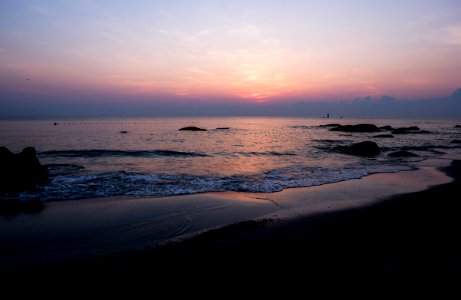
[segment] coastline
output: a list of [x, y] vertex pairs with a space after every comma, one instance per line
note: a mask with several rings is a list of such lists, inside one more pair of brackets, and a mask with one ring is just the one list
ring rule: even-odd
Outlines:
[[[405, 217], [411, 218], [410, 209], [396, 199], [416, 197], [424, 199], [413, 208], [431, 212], [430, 203], [436, 189], [447, 198], [454, 198], [446, 190], [459, 189], [459, 177], [455, 181], [429, 166], [422, 166], [420, 170], [396, 173], [376, 174], [359, 179], [313, 187], [290, 189], [271, 194], [215, 193], [168, 197], [168, 207], [189, 206], [189, 213], [183, 211], [175, 216], [196, 221], [184, 227], [171, 228], [172, 224], [166, 224], [167, 228], [177, 233], [172, 242], [153, 247], [156, 242], [148, 239], [153, 230], [159, 230], [153, 225], [152, 213], [166, 208], [164, 198], [110, 198], [93, 201], [78, 200], [59, 203], [50, 203], [40, 214], [16, 216], [9, 220], [2, 219], [3, 223], [13, 221], [23, 226], [10, 229], [3, 225], [3, 233], [10, 231], [14, 239], [5, 242], [5, 235], [1, 233], [3, 245], [11, 246], [12, 240], [18, 244], [2, 249], [2, 268], [12, 270], [33, 269], [58, 270], [62, 272], [77, 272], [85, 270], [97, 270], [101, 272], [146, 270], [149, 266], [162, 269], [168, 266], [193, 266], [199, 261], [208, 263], [215, 259], [226, 257], [224, 265], [231, 267], [257, 264], [260, 269], [270, 266], [283, 269], [276, 261], [270, 260], [270, 256], [292, 260], [293, 264], [309, 262], [309, 268], [323, 270], [320, 265], [312, 264], [312, 257], [324, 257], [338, 267], [348, 262], [343, 255], [349, 255], [359, 261], [370, 257], [360, 252], [353, 254], [356, 248], [380, 243], [373, 238], [368, 242], [369, 236], [387, 236], [387, 229], [378, 226], [393, 205], [396, 211], [406, 211]], [[372, 269], [392, 272], [400, 268], [395, 265], [399, 258], [384, 258], [394, 262], [380, 265]], [[404, 217], [396, 223], [391, 214], [389, 218], [392, 231], [406, 224]], [[454, 177], [454, 166], [443, 171]], [[349, 249], [343, 246], [351, 242], [357, 245]], [[34, 237], [28, 245], [23, 239], [28, 237]], [[430, 226], [426, 220], [419, 219], [423, 226]], [[308, 206], [299, 204], [309, 199]], [[403, 241], [388, 241], [394, 245]], [[343, 254], [332, 260], [337, 255], [337, 251]], [[377, 225], [379, 230], [372, 232]], [[115, 224], [110, 220], [117, 220]]]
[[344, 276], [355, 276], [366, 278], [371, 275], [378, 276], [396, 275], [398, 280], [404, 278], [409, 282], [416, 278], [435, 279], [440, 275], [461, 275], [461, 247], [457, 241], [458, 231], [461, 226], [459, 215], [461, 204], [458, 198], [461, 191], [461, 160], [454, 160], [450, 166], [442, 168], [444, 172], [453, 178], [452, 182], [430, 187], [421, 191], [394, 195], [372, 204], [360, 207], [301, 216], [276, 222], [259, 222], [253, 221], [229, 226], [169, 247], [161, 248], [145, 257], [131, 260], [130, 265], [137, 261], [150, 262], [171, 258], [187, 263], [204, 258], [209, 261], [219, 257], [229, 257], [225, 265], [229, 269], [249, 266], [256, 268], [258, 275], [268, 271], [288, 272], [293, 269], [308, 270], [306, 277], [328, 276], [330, 280], [339, 278], [343, 281], [351, 280]]
[[[266, 219], [252, 220], [222, 227], [183, 241], [128, 255], [115, 256], [92, 262], [77, 270], [92, 268], [102, 273], [113, 272], [120, 274], [127, 272], [142, 272], [153, 268], [167, 278], [173, 278], [178, 270], [200, 270], [208, 278], [238, 274], [240, 279], [259, 280], [265, 276], [283, 276], [282, 282], [288, 278], [299, 280], [294, 271], [300, 272], [304, 279], [312, 278], [316, 281], [324, 278], [331, 282], [352, 282], [359, 279], [381, 285], [374, 280], [386, 278], [407, 283], [426, 281], [433, 285], [443, 278], [452, 279], [461, 274], [461, 247], [457, 240], [461, 226], [459, 215], [461, 204], [458, 198], [461, 191], [461, 161], [457, 160], [443, 170], [453, 181], [416, 192], [393, 195], [370, 205], [273, 221]], [[447, 285], [452, 281], [448, 280], [442, 284]]]

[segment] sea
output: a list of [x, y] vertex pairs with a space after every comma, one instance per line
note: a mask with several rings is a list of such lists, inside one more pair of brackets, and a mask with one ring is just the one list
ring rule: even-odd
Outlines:
[[[164, 196], [226, 191], [237, 191], [257, 193], [269, 193], [291, 188], [313, 186], [360, 178], [374, 173], [392, 173], [407, 170], [415, 170], [422, 161], [450, 155], [457, 156], [461, 153], [461, 145], [454, 140], [461, 140], [461, 128], [455, 127], [461, 120], [408, 119], [285, 118], [267, 117], [173, 117], [167, 118], [84, 118], [24, 120], [0, 120], [0, 146], [4, 146], [15, 152], [19, 152], [25, 147], [31, 146], [36, 148], [40, 162], [48, 167], [50, 175], [49, 183], [19, 194], [2, 194], [1, 198], [18, 198], [22, 200], [60, 201], [119, 196]], [[405, 127], [416, 126], [420, 128], [418, 133], [394, 135], [394, 138], [376, 138], [377, 133], [353, 133], [334, 131], [322, 126], [329, 123], [350, 124], [370, 123], [379, 126]], [[337, 148], [362, 141], [375, 141], [382, 151], [378, 156], [372, 158], [343, 154]], [[406, 150], [418, 155], [414, 157], [396, 158], [387, 155], [398, 150]], [[202, 127], [205, 131], [179, 131], [186, 126]]]

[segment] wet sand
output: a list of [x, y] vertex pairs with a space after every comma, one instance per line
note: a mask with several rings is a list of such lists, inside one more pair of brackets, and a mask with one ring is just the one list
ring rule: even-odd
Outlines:
[[[301, 270], [307, 276], [344, 276], [355, 274], [361, 275], [459, 273], [461, 269], [461, 250], [456, 237], [461, 226], [459, 194], [460, 187], [461, 162], [457, 162], [443, 170], [450, 178], [430, 167], [423, 167], [418, 171], [403, 172], [396, 174], [376, 174], [360, 179], [311, 188], [292, 189], [270, 194], [222, 193], [169, 197], [167, 206], [163, 198], [124, 199], [120, 198], [52, 203], [39, 214], [2, 217], [2, 268], [12, 272], [36, 271], [57, 274], [98, 274], [122, 276], [155, 272], [156, 276], [174, 276], [186, 270], [201, 270], [217, 276], [245, 271], [241, 276], [261, 276], [268, 273]], [[177, 241], [155, 246], [160, 241], [165, 241], [173, 235]], [[191, 221], [182, 228], [178, 219]], [[159, 226], [161, 220], [168, 220], [165, 227]], [[165, 230], [165, 237], [161, 238], [160, 230]], [[172, 216], [167, 210], [173, 208], [175, 212]], [[433, 183], [437, 186], [424, 190]]]

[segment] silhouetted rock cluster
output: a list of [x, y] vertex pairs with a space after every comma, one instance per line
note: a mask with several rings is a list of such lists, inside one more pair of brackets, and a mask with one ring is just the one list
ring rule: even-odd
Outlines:
[[330, 129], [332, 131], [352, 132], [379, 132], [379, 130], [377, 126], [372, 124], [359, 124], [355, 125], [342, 125], [336, 126]]
[[[327, 128], [331, 131], [338, 131], [355, 133], [388, 132], [386, 133], [374, 135], [373, 138], [394, 138], [394, 134], [398, 135], [409, 134], [417, 134], [430, 133], [429, 131], [423, 130], [416, 126], [402, 127], [394, 128], [389, 125], [378, 127], [373, 124], [342, 125], [340, 124], [325, 124], [323, 125], [319, 125], [319, 127]], [[341, 153], [360, 156], [372, 157], [377, 155], [382, 151], [376, 143], [368, 141], [358, 143], [347, 146], [343, 146], [335, 147], [334, 150]], [[417, 154], [403, 150], [402, 151], [398, 151], [388, 154], [389, 157], [416, 157], [419, 155]], [[451, 143], [456, 144], [460, 144], [461, 140], [452, 140]], [[461, 128], [461, 125], [456, 125], [455, 128]]]
[[44, 184], [48, 179], [48, 170], [46, 166], [41, 165], [37, 157], [35, 148], [31, 147], [27, 147], [22, 150], [22, 152], [15, 154], [5, 147], [0, 147], [0, 192], [18, 192], [28, 190], [39, 184]]
[[377, 155], [380, 153], [380, 149], [376, 143], [371, 141], [363, 141], [365, 142], [361, 142], [353, 144], [349, 146], [341, 146], [337, 148], [338, 151], [342, 153], [347, 154], [361, 156], [372, 157]]
[[178, 129], [181, 131], [208, 131], [205, 129], [193, 126], [187, 126], [189, 127], [185, 127]]
[[[373, 124], [363, 124], [351, 125], [329, 124], [319, 125], [319, 127], [333, 127], [329, 130], [332, 131], [353, 132], [360, 133], [387, 131], [391, 131], [392, 134], [411, 134], [428, 133], [430, 132], [425, 130], [421, 130], [416, 126], [404, 127], [394, 128], [388, 125], [379, 127]], [[381, 138], [385, 138], [383, 137], [390, 138], [394, 136], [389, 135], [377, 135], [376, 137]]]

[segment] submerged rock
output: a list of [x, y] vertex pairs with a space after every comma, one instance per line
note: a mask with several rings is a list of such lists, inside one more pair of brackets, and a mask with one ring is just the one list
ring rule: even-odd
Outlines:
[[7, 192], [18, 192], [28, 190], [39, 184], [44, 184], [48, 180], [49, 174], [46, 166], [41, 165], [37, 157], [35, 148], [31, 147], [27, 147], [22, 150], [22, 152], [15, 154], [5, 147], [0, 147], [0, 191]]
[[387, 155], [390, 157], [417, 157], [418, 155], [408, 151], [402, 150], [400, 151], [393, 152]]
[[329, 129], [332, 131], [353, 132], [379, 132], [379, 130], [377, 126], [372, 124], [359, 124], [355, 125], [340, 125], [336, 127]]
[[377, 155], [380, 153], [380, 149], [378, 145], [374, 142], [370, 141], [363, 141], [365, 142], [356, 143], [349, 146], [342, 146], [337, 148], [341, 153], [353, 155], [362, 156], [372, 157]]
[[189, 127], [185, 127], [178, 129], [181, 131], [208, 131], [205, 129], [193, 126], [187, 126]]
[[373, 136], [375, 138], [394, 138], [394, 136], [390, 134], [382, 134]]

